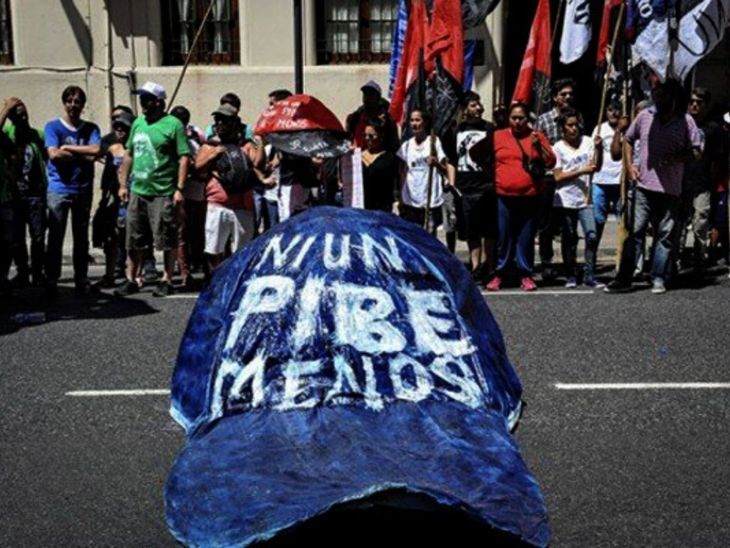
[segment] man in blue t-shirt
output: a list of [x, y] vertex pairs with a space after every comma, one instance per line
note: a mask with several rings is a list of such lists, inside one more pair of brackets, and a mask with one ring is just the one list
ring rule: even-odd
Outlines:
[[68, 86], [62, 93], [64, 112], [61, 117], [48, 122], [45, 127], [45, 143], [49, 158], [47, 166], [48, 182], [48, 228], [47, 263], [48, 295], [54, 297], [57, 293], [57, 284], [61, 271], [63, 244], [69, 211], [72, 218], [74, 282], [77, 293], [88, 294], [91, 288], [87, 278], [89, 242], [88, 233], [94, 174], [94, 162], [100, 153], [101, 136], [99, 128], [96, 124], [80, 119], [87, 99], [85, 92], [77, 86]]

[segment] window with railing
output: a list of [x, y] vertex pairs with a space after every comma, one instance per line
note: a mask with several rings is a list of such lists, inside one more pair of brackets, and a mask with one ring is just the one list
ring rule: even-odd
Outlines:
[[10, 4], [9, 0], [0, 0], [0, 64], [6, 65], [10, 65], [14, 63], [13, 48], [12, 29], [10, 13]]
[[317, 64], [388, 63], [391, 55], [393, 30], [397, 16], [398, 0], [318, 0], [316, 4], [317, 28]]
[[238, 0], [213, 0], [212, 11], [205, 24], [197, 44], [191, 53], [194, 38], [210, 5], [210, 0], [162, 0], [163, 37], [163, 65], [181, 65], [190, 53], [191, 64], [236, 64], [240, 62], [240, 39], [238, 17]]

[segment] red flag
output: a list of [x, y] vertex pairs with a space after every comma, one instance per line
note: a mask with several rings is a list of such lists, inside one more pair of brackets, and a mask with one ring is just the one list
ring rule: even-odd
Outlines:
[[600, 67], [602, 65], [606, 62], [607, 54], [607, 49], [610, 42], [610, 27], [612, 10], [622, 4], [622, 0], [605, 0], [604, 4], [601, 27], [600, 29], [598, 45], [596, 61], [596, 65]]
[[464, 67], [462, 9], [460, 0], [434, 0], [431, 21], [425, 39], [425, 54], [426, 70], [428, 74], [433, 74], [435, 67], [435, 61], [439, 56], [444, 69], [458, 82], [462, 82]]
[[533, 110], [539, 114], [541, 109], [539, 107], [544, 90], [549, 84], [551, 76], [551, 24], [549, 0], [540, 0], [533, 22], [515, 90], [512, 98], [512, 102], [518, 101], [533, 105]]
[[424, 0], [412, 0], [401, 58], [390, 102], [390, 114], [392, 119], [397, 122], [401, 122], [403, 115], [404, 105], [408, 88], [417, 79], [419, 70], [419, 52], [424, 49], [425, 32], [428, 26], [428, 20]]

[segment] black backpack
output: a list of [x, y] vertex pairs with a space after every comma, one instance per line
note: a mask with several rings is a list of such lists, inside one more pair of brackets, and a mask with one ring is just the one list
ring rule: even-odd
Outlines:
[[258, 179], [254, 171], [249, 159], [237, 144], [223, 144], [226, 150], [216, 160], [215, 170], [217, 171], [219, 180], [225, 191], [229, 194], [239, 194], [251, 190], [254, 186]]

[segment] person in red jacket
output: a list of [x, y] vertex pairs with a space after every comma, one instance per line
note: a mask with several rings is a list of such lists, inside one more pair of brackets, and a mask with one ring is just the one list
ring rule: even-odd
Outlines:
[[532, 130], [528, 123], [529, 108], [520, 102], [510, 105], [508, 116], [509, 126], [494, 133], [495, 183], [498, 206], [498, 261], [495, 275], [485, 288], [490, 291], [498, 291], [501, 287], [504, 273], [514, 262], [521, 278], [521, 288], [525, 291], [535, 291], [537, 287], [532, 277], [534, 265], [534, 242], [540, 208], [541, 176], [539, 171], [552, 168], [556, 161], [547, 137], [541, 132]]

